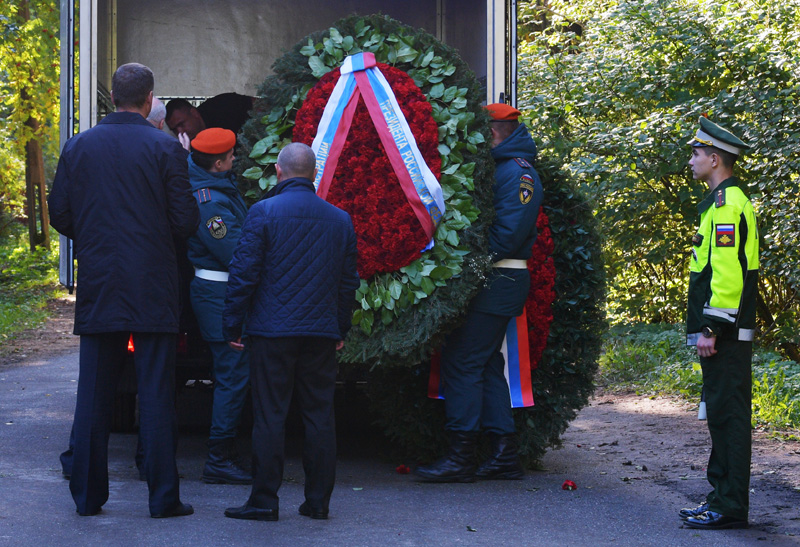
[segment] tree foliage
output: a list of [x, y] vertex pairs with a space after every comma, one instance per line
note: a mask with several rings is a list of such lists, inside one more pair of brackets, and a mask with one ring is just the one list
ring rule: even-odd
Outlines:
[[[56, 0], [4, 0], [0, 5], [0, 213], [4, 213], [0, 219], [19, 217], [25, 201], [26, 156], [31, 156], [33, 141], [42, 146], [45, 162], [52, 172], [58, 152], [59, 80], [59, 12]], [[0, 220], [0, 230], [4, 223]]]
[[544, 154], [557, 157], [563, 166], [578, 178], [593, 200], [604, 237], [604, 252], [609, 281], [609, 309], [612, 315], [647, 321], [678, 321], [683, 317], [690, 242], [697, 220], [696, 204], [705, 193], [705, 186], [691, 177], [688, 143], [702, 114], [727, 127], [754, 147], [737, 162], [737, 173], [749, 191], [759, 217], [762, 246], [762, 299], [758, 308], [764, 332], [787, 349], [798, 342], [800, 272], [797, 267], [800, 250], [794, 240], [800, 229], [797, 188], [800, 135], [800, 57], [796, 46], [800, 37], [800, 2], [755, 0], [705, 2], [690, 0], [639, 2], [541, 0], [522, 4], [521, 105], [537, 127]]

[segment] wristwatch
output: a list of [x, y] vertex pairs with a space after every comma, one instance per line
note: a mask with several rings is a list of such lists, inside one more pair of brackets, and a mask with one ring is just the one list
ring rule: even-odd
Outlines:
[[703, 337], [708, 338], [716, 337], [716, 333], [708, 326], [703, 326], [701, 332]]

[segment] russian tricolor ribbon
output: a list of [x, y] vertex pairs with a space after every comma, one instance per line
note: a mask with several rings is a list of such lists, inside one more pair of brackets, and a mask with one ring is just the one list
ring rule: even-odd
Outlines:
[[[510, 403], [512, 408], [518, 408], [534, 406], [531, 376], [530, 357], [526, 312], [524, 309], [521, 315], [510, 320], [506, 330], [506, 335], [503, 342], [501, 350], [505, 360], [504, 374], [509, 387]], [[435, 354], [432, 358], [428, 386], [428, 398], [444, 399], [443, 388], [440, 371], [440, 354]]]
[[409, 203], [428, 237], [432, 238], [445, 208], [441, 186], [424, 160], [405, 117], [389, 84], [377, 66], [374, 54], [367, 52], [346, 57], [340, 69], [340, 75], [322, 115], [312, 147], [316, 155], [317, 174], [314, 183], [318, 195], [325, 199], [335, 172], [339, 157], [344, 147], [360, 96], [362, 97], [391, 164]]

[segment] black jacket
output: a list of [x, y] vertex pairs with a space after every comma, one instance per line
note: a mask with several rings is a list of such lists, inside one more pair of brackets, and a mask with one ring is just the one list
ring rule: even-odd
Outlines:
[[178, 333], [178, 273], [173, 237], [186, 238], [195, 232], [199, 221], [198, 207], [189, 187], [186, 153], [177, 141], [151, 126], [140, 114], [129, 112], [117, 112], [109, 115], [96, 126], [70, 139], [64, 146], [49, 199], [50, 222], [55, 229], [74, 240], [78, 269], [74, 334], [87, 334], [124, 331]]

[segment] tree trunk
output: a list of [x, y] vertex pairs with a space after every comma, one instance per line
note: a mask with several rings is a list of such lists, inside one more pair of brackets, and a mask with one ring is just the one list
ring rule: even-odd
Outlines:
[[[775, 322], [774, 318], [767, 303], [760, 292], [759, 293], [757, 299], [757, 312], [768, 329], [774, 326]], [[800, 363], [800, 351], [797, 345], [789, 342], [784, 342], [779, 345], [787, 357], [793, 361]]]
[[[25, 125], [30, 128], [34, 136], [25, 144], [26, 156], [26, 209], [29, 232], [30, 247], [32, 251], [38, 246], [50, 248], [49, 225], [46, 196], [46, 183], [42, 150], [41, 146], [36, 135], [40, 126], [39, 120], [34, 116], [34, 112], [29, 112]], [[31, 18], [27, 0], [21, 0], [19, 7], [19, 15], [25, 22]], [[30, 104], [30, 93], [24, 86], [21, 91], [22, 104]], [[31, 81], [35, 76], [31, 74]]]
[[[26, 209], [31, 251], [38, 245], [50, 249], [49, 224], [46, 196], [46, 185], [42, 149], [38, 140], [32, 139], [26, 143]], [[34, 130], [38, 129], [38, 121], [31, 117], [25, 124]]]

